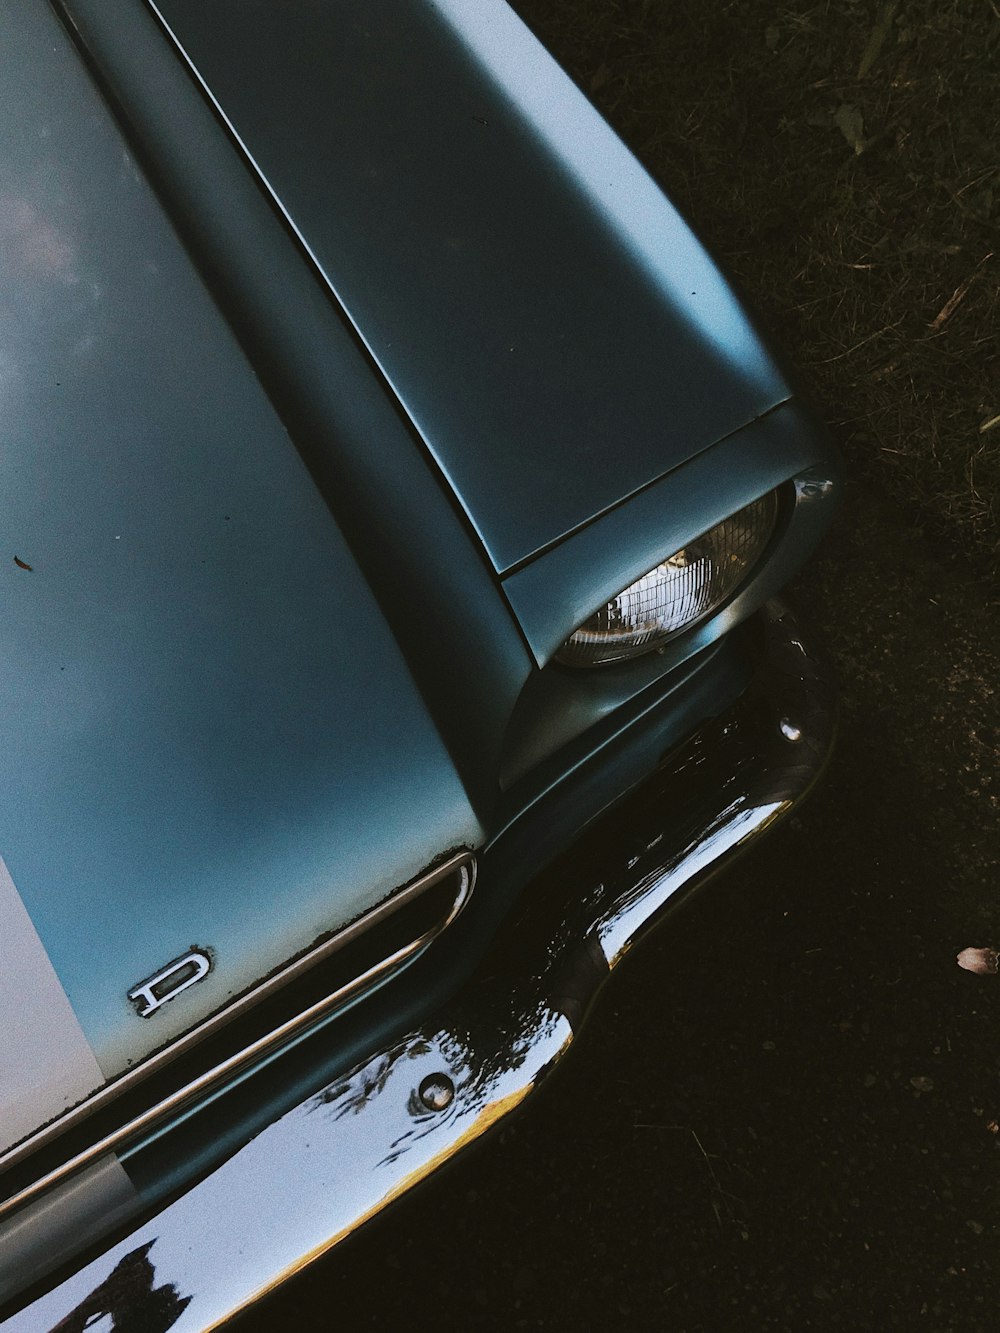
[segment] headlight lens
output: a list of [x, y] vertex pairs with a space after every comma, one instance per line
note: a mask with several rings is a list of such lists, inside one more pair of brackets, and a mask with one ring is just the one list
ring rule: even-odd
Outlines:
[[732, 594], [754, 566], [773, 533], [777, 514], [777, 495], [773, 491], [734, 514], [670, 556], [618, 594], [570, 636], [555, 655], [558, 662], [577, 667], [619, 662], [658, 648], [670, 638], [705, 618]]

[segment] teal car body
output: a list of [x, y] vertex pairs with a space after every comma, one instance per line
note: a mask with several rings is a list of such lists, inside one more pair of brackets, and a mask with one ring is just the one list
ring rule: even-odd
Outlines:
[[[0, 1039], [0, 1291], [14, 1328], [79, 1327], [114, 1308], [114, 1273], [160, 1272], [156, 1240], [127, 1238], [171, 1206], [208, 1214], [199, 1194], [324, 1086], [351, 1101], [351, 1072], [420, 1060], [423, 1112], [460, 1115], [450, 1074], [438, 1107], [426, 1049], [401, 1037], [467, 991], [526, 900], [549, 862], [747, 698], [771, 661], [763, 641], [784, 620], [768, 605], [822, 535], [838, 492], [838, 461], [736, 296], [671, 204], [502, 0], [212, 1], [27, 0], [0, 15], [6, 62], [0, 123], [4, 438], [0, 727], [0, 921], [11, 957], [0, 981], [6, 1027]], [[779, 514], [766, 550], [730, 598], [653, 653], [600, 670], [568, 670], [555, 654], [590, 614], [673, 552], [773, 490]], [[222, 1291], [180, 1294], [165, 1327], [208, 1327], [298, 1262], [261, 1239], [260, 1269]], [[331, 982], [314, 980], [412, 899], [454, 883], [437, 921]], [[527, 963], [481, 1012], [516, 1014], [545, 969]], [[323, 1231], [330, 1243], [399, 1190], [383, 1178]], [[796, 782], [758, 803], [763, 826], [813, 780], [820, 742]], [[802, 727], [783, 715], [784, 743], [799, 744]], [[727, 834], [697, 873], [742, 840]], [[624, 918], [602, 908], [606, 941]]]

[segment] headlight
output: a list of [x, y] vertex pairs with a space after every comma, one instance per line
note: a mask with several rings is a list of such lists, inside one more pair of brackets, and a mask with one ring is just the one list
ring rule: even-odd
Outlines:
[[754, 566], [773, 533], [777, 512], [777, 494], [772, 491], [728, 518], [664, 560], [617, 595], [570, 636], [555, 655], [558, 662], [573, 666], [593, 666], [625, 660], [660, 647], [669, 639], [703, 619], [730, 597]]

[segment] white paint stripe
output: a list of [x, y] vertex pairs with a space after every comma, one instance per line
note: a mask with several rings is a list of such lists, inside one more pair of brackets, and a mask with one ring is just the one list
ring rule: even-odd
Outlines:
[[102, 1084], [105, 1078], [4, 863], [0, 857], [0, 1152], [11, 1146], [33, 1130], [64, 1112]]

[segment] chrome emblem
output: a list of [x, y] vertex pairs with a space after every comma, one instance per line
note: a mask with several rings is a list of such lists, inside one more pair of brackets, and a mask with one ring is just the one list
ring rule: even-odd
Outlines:
[[209, 953], [200, 949], [193, 949], [128, 991], [128, 999], [132, 1001], [140, 1017], [147, 1017], [164, 1004], [206, 976], [212, 968], [212, 959]]

